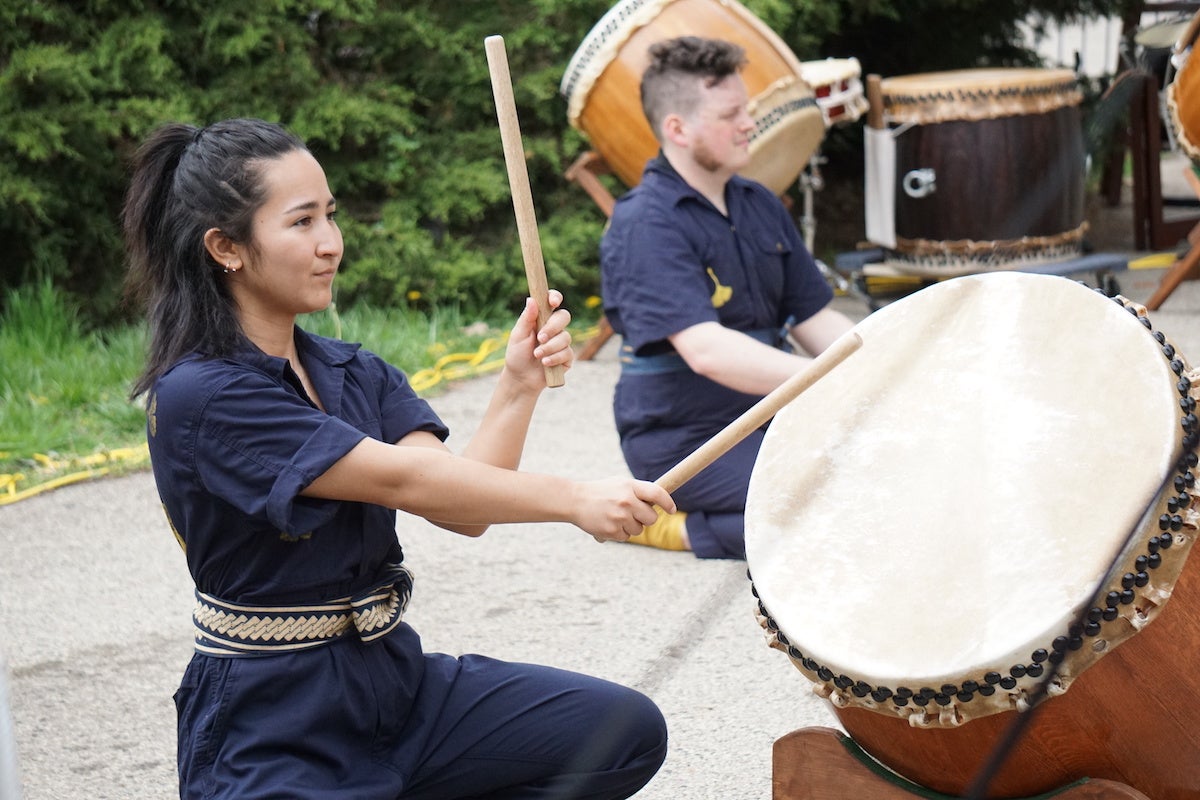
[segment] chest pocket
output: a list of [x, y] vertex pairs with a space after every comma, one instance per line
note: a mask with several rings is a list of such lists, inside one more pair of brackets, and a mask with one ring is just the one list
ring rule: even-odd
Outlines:
[[790, 243], [772, 232], [750, 226], [744, 230], [734, 229], [724, 247], [714, 242], [705, 255], [704, 267], [711, 294], [713, 308], [717, 309], [722, 324], [739, 329], [769, 327], [778, 324], [784, 293], [786, 267], [791, 256]]
[[792, 260], [792, 243], [775, 230], [756, 229], [749, 229], [742, 245], [755, 278], [751, 282], [754, 292], [752, 300], [757, 318], [773, 325], [778, 323], [782, 317], [781, 310], [784, 302], [787, 271]]

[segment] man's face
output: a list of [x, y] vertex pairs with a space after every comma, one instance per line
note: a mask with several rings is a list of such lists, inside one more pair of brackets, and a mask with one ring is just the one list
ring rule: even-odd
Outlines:
[[690, 137], [689, 149], [695, 163], [707, 171], [735, 173], [749, 164], [750, 158], [749, 147], [750, 135], [755, 128], [755, 122], [748, 109], [748, 95], [742, 77], [734, 74], [711, 86], [705, 86], [703, 79], [699, 80], [700, 101], [695, 112], [687, 118]]

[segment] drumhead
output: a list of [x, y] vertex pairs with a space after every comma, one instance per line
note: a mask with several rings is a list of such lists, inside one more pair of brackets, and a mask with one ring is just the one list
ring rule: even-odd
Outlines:
[[1148, 49], [1173, 49], [1182, 36], [1188, 29], [1191, 18], [1186, 16], [1155, 23], [1139, 29], [1134, 35], [1134, 43], [1140, 47]]
[[828, 58], [801, 62], [801, 76], [815, 89], [844, 81], [860, 78], [861, 74], [861, 65], [857, 58], [850, 57], [842, 59]]
[[982, 68], [917, 74], [885, 78], [880, 82], [886, 120], [895, 124], [929, 124], [957, 120], [976, 120], [1018, 115], [1044, 113], [1069, 105], [1079, 105], [1083, 98], [1073, 71], [1064, 69], [1010, 68]]
[[1025, 273], [989, 273], [946, 280], [884, 307], [857, 325], [864, 346], [784, 409], [768, 429], [752, 475], [746, 511], [746, 553], [755, 591], [786, 642], [811, 665], [872, 687], [941, 687], [1029, 663], [1031, 651], [1048, 647], [1091, 599], [1109, 566], [1161, 492], [1182, 446], [1177, 378], [1156, 339], [1120, 304], [1067, 278]]

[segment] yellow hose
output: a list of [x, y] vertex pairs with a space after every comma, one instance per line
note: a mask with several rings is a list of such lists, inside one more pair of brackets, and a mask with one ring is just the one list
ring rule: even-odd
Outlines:
[[[147, 444], [137, 446], [105, 450], [88, 456], [59, 459], [40, 453], [31, 456], [40, 474], [31, 476], [24, 473], [0, 473], [0, 506], [12, 504], [60, 487], [108, 475], [116, 464], [127, 468], [140, 466], [150, 459]], [[503, 349], [508, 337], [507, 333], [501, 336], [485, 339], [475, 353], [457, 353], [444, 355], [432, 367], [420, 370], [409, 376], [410, 383], [418, 395], [443, 382], [483, 375], [500, 369], [504, 365]], [[585, 340], [598, 334], [598, 326], [583, 332], [581, 338]], [[1, 458], [10, 454], [0, 453]], [[71, 471], [60, 475], [65, 469]]]

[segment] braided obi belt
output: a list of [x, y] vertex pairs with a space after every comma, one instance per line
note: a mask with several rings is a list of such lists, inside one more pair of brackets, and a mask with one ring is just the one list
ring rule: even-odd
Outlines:
[[[629, 375], [644, 375], [691, 371], [683, 357], [673, 350], [649, 355], [636, 355], [631, 345], [623, 344], [620, 350], [619, 357], [622, 373]], [[787, 344], [786, 336], [791, 320], [782, 327], [745, 330], [740, 332], [772, 347], [781, 348]]]
[[314, 605], [256, 606], [229, 603], [197, 590], [193, 619], [195, 630], [195, 651], [204, 654], [227, 657], [243, 657], [273, 655], [319, 647], [354, 633], [364, 642], [370, 642], [386, 635], [399, 625], [411, 596], [413, 581], [411, 572], [403, 565], [391, 564], [382, 580], [368, 589], [351, 596]]

